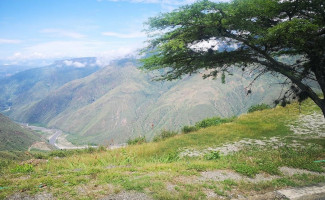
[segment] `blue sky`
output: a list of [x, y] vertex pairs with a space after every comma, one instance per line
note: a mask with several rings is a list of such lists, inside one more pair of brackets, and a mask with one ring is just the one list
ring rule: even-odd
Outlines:
[[0, 0], [0, 64], [36, 64], [41, 65], [52, 61], [52, 60], [76, 57], [86, 57], [90, 56], [101, 57], [112, 59], [122, 57], [126, 55], [132, 54], [138, 49], [142, 47], [146, 39], [145, 34], [141, 31], [144, 29], [143, 24], [149, 17], [154, 16], [161, 12], [167, 12], [178, 7], [178, 6], [194, 2], [196, 0]]

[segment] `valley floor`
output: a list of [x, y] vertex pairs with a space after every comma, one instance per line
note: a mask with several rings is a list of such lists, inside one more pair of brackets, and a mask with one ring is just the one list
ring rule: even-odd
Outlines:
[[49, 153], [34, 153], [35, 159], [18, 163], [1, 161], [0, 166], [0, 199], [286, 199], [321, 199], [325, 197], [325, 121], [317, 107], [310, 101], [305, 101], [300, 108], [298, 104], [292, 104], [284, 108], [279, 107], [240, 116], [233, 122], [210, 127], [186, 134], [180, 134], [162, 141], [129, 146], [119, 149], [111, 150], [101, 147], [97, 149], [89, 148], [84, 150], [56, 151]]
[[[33, 129], [31, 130], [37, 131], [41, 133], [48, 139], [49, 144], [58, 149], [62, 149], [60, 150], [67, 149], [82, 149], [89, 148], [90, 146], [87, 145], [79, 146], [74, 145], [66, 139], [67, 135], [62, 132], [61, 130], [55, 129], [51, 129], [43, 127], [36, 126], [26, 125], [27, 127]], [[41, 143], [36, 143], [32, 145], [29, 150], [33, 149], [40, 150], [47, 150], [45, 146], [40, 144]], [[96, 147], [97, 146], [92, 146], [92, 147]]]

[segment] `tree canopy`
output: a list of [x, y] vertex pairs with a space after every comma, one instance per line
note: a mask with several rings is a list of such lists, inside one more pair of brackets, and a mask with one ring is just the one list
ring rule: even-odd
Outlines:
[[[142, 50], [147, 56], [142, 59], [143, 69], [150, 70], [166, 69], [159, 79], [166, 80], [171, 80], [180, 78], [184, 75], [206, 70], [205, 78], [211, 76], [216, 77], [221, 76], [222, 81], [229, 72], [230, 68], [237, 67], [243, 70], [258, 70], [255, 79], [266, 73], [284, 76], [286, 80], [282, 83], [288, 85], [288, 90], [275, 102], [285, 104], [291, 99], [296, 99], [302, 100], [309, 97], [321, 108], [325, 116], [325, 13], [324, 0], [234, 0], [228, 3], [216, 3], [204, 0], [191, 5], [187, 5], [168, 13], [163, 13], [158, 16], [149, 18], [147, 32], [149, 38], [147, 47]], [[324, 97], [320, 97], [316, 92], [315, 87], [311, 87], [309, 83], [317, 83]], [[283, 61], [285, 57], [291, 57], [290, 61]]]

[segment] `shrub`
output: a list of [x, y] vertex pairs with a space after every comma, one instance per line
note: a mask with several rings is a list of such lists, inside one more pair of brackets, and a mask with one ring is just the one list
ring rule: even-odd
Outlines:
[[216, 160], [220, 158], [220, 154], [219, 151], [212, 151], [204, 155], [204, 158], [207, 160]]
[[3, 169], [10, 165], [12, 161], [6, 160], [0, 160], [0, 175], [2, 171], [2, 169]]
[[130, 145], [142, 144], [147, 142], [145, 136], [140, 136], [138, 137], [133, 139], [129, 138], [131, 139], [128, 139], [127, 144]]
[[271, 107], [268, 105], [263, 103], [263, 104], [254, 105], [252, 106], [248, 109], [248, 113], [251, 113], [257, 111], [261, 111], [266, 109], [270, 109]]
[[12, 169], [11, 170], [12, 173], [26, 173], [33, 172], [34, 170], [34, 169], [33, 165], [29, 164], [25, 164], [21, 165], [16, 165], [16, 167]]
[[101, 145], [97, 148], [98, 153], [99, 152], [106, 151], [107, 149], [105, 146]]
[[56, 151], [52, 151], [49, 155], [49, 156], [56, 157], [62, 157], [60, 158], [65, 157], [67, 156], [67, 151], [63, 150], [54, 150]]
[[230, 122], [235, 121], [233, 120], [237, 117], [223, 118], [218, 117], [214, 117], [212, 118], [208, 118], [196, 123], [195, 126], [198, 128], [207, 128], [205, 127], [215, 126], [221, 124]]
[[174, 136], [178, 134], [177, 132], [166, 130], [162, 130], [160, 134], [156, 135], [153, 139], [154, 143], [155, 142], [161, 141]]
[[93, 147], [89, 147], [89, 145], [86, 149], [85, 147], [85, 152], [90, 153], [92, 153], [96, 151], [97, 150]]
[[193, 132], [198, 130], [198, 128], [194, 126], [184, 126], [182, 129], [182, 133], [186, 134], [187, 133]]
[[47, 155], [43, 153], [36, 153], [32, 155], [37, 159], [47, 159]]

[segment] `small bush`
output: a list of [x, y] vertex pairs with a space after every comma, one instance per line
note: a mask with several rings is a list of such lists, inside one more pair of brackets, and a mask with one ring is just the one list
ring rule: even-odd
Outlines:
[[248, 109], [248, 113], [251, 113], [256, 111], [260, 111], [272, 108], [268, 105], [263, 103], [263, 104], [254, 105], [252, 106]]
[[47, 159], [47, 155], [46, 155], [43, 153], [35, 153], [33, 156], [37, 159]]
[[182, 133], [186, 134], [187, 133], [193, 132], [198, 130], [198, 128], [194, 126], [184, 126], [182, 129]]
[[98, 152], [106, 151], [108, 149], [104, 146], [100, 145], [97, 149]]
[[2, 170], [3, 169], [10, 165], [12, 161], [6, 160], [0, 160], [0, 175]]
[[257, 174], [258, 174], [259, 171], [257, 167], [244, 163], [237, 163], [232, 166], [232, 167], [235, 171], [241, 174], [246, 176], [253, 177]]
[[85, 147], [85, 152], [90, 153], [92, 153], [96, 151], [97, 150], [93, 147], [87, 147], [86, 149]]
[[205, 127], [215, 126], [221, 124], [230, 122], [235, 121], [233, 120], [237, 117], [223, 118], [218, 117], [214, 117], [212, 118], [208, 118], [196, 123], [195, 126], [198, 128], [207, 128]]
[[177, 132], [165, 130], [162, 130], [160, 134], [156, 135], [153, 139], [154, 143], [155, 142], [161, 141], [174, 136], [178, 134]]
[[10, 171], [13, 173], [29, 173], [34, 171], [34, 169], [33, 165], [29, 164], [25, 164], [21, 165], [15, 165], [17, 166]]
[[61, 157], [66, 157], [68, 153], [66, 152], [68, 151], [62, 150], [54, 150], [56, 151], [52, 151], [49, 155], [49, 156], [56, 157], [60, 157], [63, 158]]
[[219, 151], [212, 151], [204, 155], [204, 158], [207, 160], [216, 160], [220, 158], [220, 154]]
[[128, 139], [127, 144], [130, 145], [142, 144], [147, 142], [145, 136], [139, 136], [139, 137], [132, 139]]
[[163, 156], [161, 160], [160, 161], [164, 163], [168, 163], [178, 161], [180, 159], [178, 153], [176, 152], [171, 152]]

